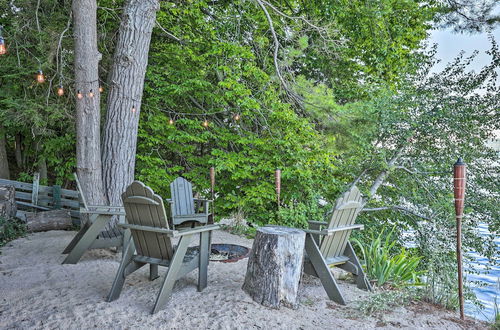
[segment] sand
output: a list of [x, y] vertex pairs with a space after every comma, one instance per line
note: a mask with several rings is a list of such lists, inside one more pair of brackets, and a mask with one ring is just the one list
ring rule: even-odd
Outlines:
[[[485, 328], [485, 323], [470, 321], [463, 323], [458, 320], [455, 313], [438, 309], [424, 303], [398, 308], [372, 316], [365, 316], [354, 307], [357, 301], [366, 299], [369, 294], [347, 281], [340, 281], [341, 288], [347, 297], [348, 305], [342, 306], [329, 301], [319, 281], [309, 276], [303, 278], [300, 290], [300, 306], [296, 311], [285, 307], [277, 310], [267, 308], [255, 302], [241, 290], [246, 270], [247, 259], [232, 263], [210, 262], [208, 287], [201, 293], [196, 291], [197, 271], [192, 272], [177, 282], [171, 299], [165, 308], [154, 315], [150, 314], [162, 280], [149, 281], [146, 267], [129, 276], [119, 299], [110, 303], [104, 301], [119, 265], [120, 254], [105, 249], [88, 251], [77, 265], [60, 265], [64, 258], [61, 252], [75, 234], [69, 231], [51, 231], [40, 233], [35, 233], [8, 243], [1, 251], [0, 260], [0, 329], [138, 329], [272, 329], [364, 329], [383, 328], [442, 329]], [[252, 241], [219, 230], [214, 236], [213, 243], [232, 243], [251, 247]], [[160, 275], [166, 271], [160, 268]]]

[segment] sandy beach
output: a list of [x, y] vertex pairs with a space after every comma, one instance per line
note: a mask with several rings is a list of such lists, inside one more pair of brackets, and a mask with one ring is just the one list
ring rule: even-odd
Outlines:
[[[368, 293], [345, 281], [340, 281], [341, 287], [348, 300], [348, 306], [341, 306], [328, 300], [319, 280], [304, 275], [300, 289], [300, 306], [296, 311], [285, 307], [277, 310], [267, 308], [255, 302], [241, 290], [246, 270], [247, 259], [232, 263], [210, 262], [208, 287], [201, 293], [196, 291], [197, 271], [192, 272], [176, 283], [172, 298], [165, 308], [154, 315], [150, 314], [162, 280], [149, 281], [147, 266], [129, 276], [119, 299], [110, 303], [105, 301], [119, 265], [120, 253], [102, 249], [87, 252], [77, 265], [60, 265], [64, 258], [61, 252], [76, 233], [69, 231], [51, 231], [32, 234], [9, 243], [0, 250], [0, 329], [138, 329], [308, 329], [333, 329], [337, 328], [356, 329], [388, 328], [435, 329], [485, 329], [485, 323], [470, 321], [461, 323], [456, 314], [420, 302], [406, 307], [401, 307], [372, 316], [364, 315], [354, 308], [358, 301], [367, 299]], [[253, 241], [218, 230], [214, 235], [213, 243], [231, 243], [251, 247]], [[160, 268], [160, 275], [165, 274], [165, 269]]]

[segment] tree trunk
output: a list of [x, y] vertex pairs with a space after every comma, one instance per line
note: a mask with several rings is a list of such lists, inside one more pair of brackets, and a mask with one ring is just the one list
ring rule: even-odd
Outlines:
[[15, 155], [16, 163], [18, 168], [21, 169], [23, 168], [22, 147], [22, 135], [18, 133], [15, 137]]
[[[89, 204], [101, 205], [106, 203], [102, 179], [102, 168], [100, 146], [100, 99], [98, 73], [98, 66], [101, 56], [97, 48], [97, 24], [96, 15], [97, 5], [96, 0], [73, 0], [73, 12], [74, 22], [73, 26], [75, 55], [75, 94], [79, 92], [84, 96], [80, 99], [76, 98], [76, 122], [77, 144], [76, 149], [77, 171], [83, 191]], [[88, 94], [93, 92], [93, 98]]]
[[72, 226], [72, 220], [70, 215], [70, 211], [66, 210], [53, 210], [49, 211], [40, 212], [32, 213], [28, 213], [26, 216], [26, 222], [28, 231], [32, 232], [36, 232], [52, 230], [69, 230]]
[[6, 179], [10, 179], [9, 165], [8, 163], [6, 145], [6, 137], [2, 126], [0, 124], [0, 178]]
[[257, 231], [249, 259], [244, 283], [242, 289], [246, 292], [257, 302], [267, 307], [278, 308], [282, 305], [294, 308], [298, 308], [298, 301], [297, 297], [300, 278], [301, 278], [305, 243], [305, 234], [302, 230], [284, 227], [261, 227]]
[[0, 186], [0, 218], [9, 219], [15, 217], [17, 212], [17, 206], [15, 200], [15, 190], [14, 186]]
[[134, 178], [137, 135], [141, 102], [151, 36], [156, 17], [156, 12], [159, 8], [159, 0], [127, 0], [124, 8], [112, 67], [109, 79], [110, 90], [108, 94], [106, 120], [105, 124], [102, 155], [104, 172], [103, 178], [108, 199], [111, 205], [121, 205], [121, 194]]

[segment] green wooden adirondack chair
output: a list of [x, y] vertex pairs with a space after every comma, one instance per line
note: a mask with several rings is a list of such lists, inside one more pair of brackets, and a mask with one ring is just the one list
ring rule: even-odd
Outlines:
[[306, 233], [306, 240], [305, 245], [307, 256], [304, 266], [304, 272], [320, 278], [322, 284], [330, 299], [340, 304], [345, 305], [345, 300], [341, 293], [334, 277], [330, 270], [330, 266], [336, 266], [345, 270], [353, 274], [358, 288], [372, 291], [371, 286], [355, 253], [349, 241], [350, 233], [355, 229], [363, 229], [363, 225], [358, 225], [354, 224], [356, 218], [363, 206], [361, 192], [354, 186], [337, 199], [330, 221], [326, 222], [309, 221], [309, 229], [304, 230]]
[[[166, 266], [168, 270], [155, 303], [152, 313], [156, 313], [169, 299], [176, 280], [198, 267], [198, 291], [202, 291], [207, 285], [207, 270], [209, 261], [210, 245], [210, 235], [212, 231], [218, 229], [219, 225], [209, 225], [181, 230], [169, 230], [166, 213], [162, 198], [141, 182], [135, 180], [122, 195], [124, 205], [126, 213], [126, 224], [120, 224], [121, 227], [126, 229], [127, 240], [120, 265], [110, 292], [107, 301], [112, 301], [118, 298], [123, 287], [126, 276], [147, 264], [150, 264], [150, 281], [158, 277], [158, 266]], [[187, 248], [195, 235], [199, 235], [199, 246]], [[172, 238], [179, 238], [177, 246], [173, 247]]]
[[124, 222], [125, 211], [123, 207], [119, 206], [108, 206], [88, 205], [76, 173], [74, 174], [82, 206], [80, 209], [80, 215], [89, 215], [89, 220], [82, 224], [81, 228], [72, 240], [64, 250], [62, 254], [68, 254], [62, 264], [76, 264], [88, 249], [118, 247], [123, 246], [123, 231], [116, 226], [108, 226], [111, 220], [115, 216], [119, 216], [120, 222]]
[[[178, 177], [170, 184], [171, 194], [171, 199], [166, 199], [170, 204], [172, 223], [174, 227], [188, 221], [194, 221], [201, 224], [207, 224], [210, 215], [209, 210], [209, 204], [211, 200], [193, 198], [192, 184], [182, 177]], [[203, 210], [197, 213], [201, 209]]]

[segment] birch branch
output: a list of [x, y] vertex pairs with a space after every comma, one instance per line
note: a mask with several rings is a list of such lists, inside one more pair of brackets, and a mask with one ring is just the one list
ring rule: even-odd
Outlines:
[[385, 206], [387, 207], [368, 208], [364, 208], [360, 211], [367, 212], [369, 212], [385, 210], [397, 210], [414, 215], [415, 216], [428, 220], [432, 219], [431, 218], [415, 212], [409, 209], [399, 206]]

